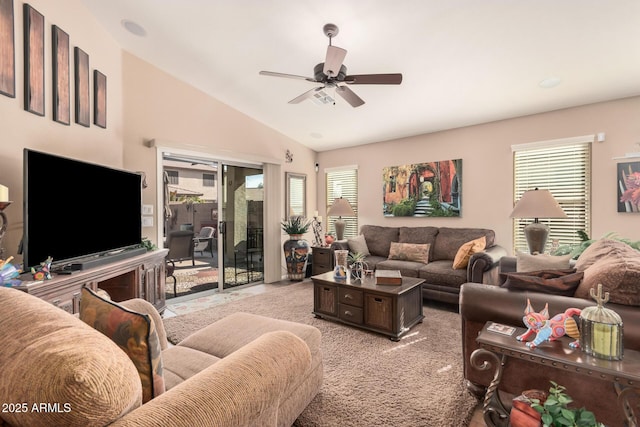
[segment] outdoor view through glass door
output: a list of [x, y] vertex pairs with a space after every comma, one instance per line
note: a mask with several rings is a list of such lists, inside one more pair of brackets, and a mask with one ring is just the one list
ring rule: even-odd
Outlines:
[[259, 166], [249, 167], [225, 164], [215, 160], [191, 156], [163, 153], [164, 201], [164, 219], [163, 224], [164, 246], [169, 249], [166, 297], [183, 296], [203, 291], [217, 290], [263, 280], [263, 172]]
[[222, 243], [222, 249], [224, 266], [223, 273], [223, 289], [249, 283], [262, 281], [264, 269], [263, 255], [263, 220], [264, 186], [263, 173], [262, 169], [224, 164], [222, 168], [222, 174], [220, 236]]

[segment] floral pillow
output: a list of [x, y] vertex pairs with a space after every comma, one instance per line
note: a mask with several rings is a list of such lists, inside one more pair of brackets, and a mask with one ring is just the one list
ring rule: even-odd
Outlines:
[[407, 243], [391, 242], [388, 259], [393, 260], [397, 260], [412, 261], [427, 264], [429, 257], [430, 244], [419, 244]]
[[112, 340], [127, 354], [135, 366], [140, 376], [142, 386], [144, 403], [161, 394], [165, 391], [160, 343], [156, 332], [154, 323], [147, 314], [142, 314], [129, 310], [114, 302], [104, 299], [88, 288], [83, 288], [80, 303], [80, 319]]

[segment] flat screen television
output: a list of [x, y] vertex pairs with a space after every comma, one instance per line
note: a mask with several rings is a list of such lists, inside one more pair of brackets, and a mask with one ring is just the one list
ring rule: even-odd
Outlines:
[[36, 266], [51, 256], [55, 267], [61, 268], [68, 264], [90, 258], [106, 255], [141, 246], [141, 175], [135, 173], [41, 152], [25, 149], [24, 154], [23, 212], [24, 230], [22, 246], [24, 270]]

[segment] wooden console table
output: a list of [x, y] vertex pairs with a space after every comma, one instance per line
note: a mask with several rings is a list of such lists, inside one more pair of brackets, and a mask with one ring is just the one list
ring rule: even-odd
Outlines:
[[386, 285], [376, 285], [373, 276], [368, 276], [361, 280], [348, 278], [341, 281], [334, 280], [332, 271], [311, 277], [314, 287], [314, 315], [319, 318], [325, 318], [383, 334], [389, 336], [391, 340], [398, 341], [402, 335], [406, 334], [411, 327], [423, 320], [421, 285], [425, 280], [416, 278], [404, 278], [401, 286]]
[[[112, 300], [117, 302], [133, 298], [142, 298], [153, 304], [159, 312], [163, 312], [166, 306], [165, 299], [165, 260], [168, 250], [162, 249], [89, 269], [75, 271], [70, 274], [53, 274], [53, 279], [30, 283], [26, 282], [14, 288], [24, 291], [45, 300], [73, 314], [79, 313], [80, 296], [82, 287], [86, 286], [93, 290], [100, 288], [108, 292]], [[30, 274], [25, 274], [24, 280], [30, 280]]]
[[534, 349], [529, 349], [524, 342], [517, 341], [515, 337], [527, 331], [523, 328], [515, 328], [515, 332], [510, 336], [488, 331], [487, 327], [493, 322], [487, 322], [477, 338], [480, 348], [475, 350], [470, 357], [471, 366], [479, 370], [495, 369], [494, 377], [485, 394], [483, 405], [485, 423], [489, 426], [507, 427], [509, 423], [509, 413], [500, 398], [498, 391], [504, 367], [508, 362], [508, 358], [515, 358], [528, 361], [532, 363], [551, 366], [580, 375], [586, 375], [611, 382], [619, 390], [618, 401], [630, 427], [638, 427], [638, 422], [633, 410], [627, 400], [633, 394], [640, 395], [640, 352], [626, 349], [622, 361], [609, 361], [590, 356], [578, 349], [569, 349], [569, 338], [564, 337], [554, 342], [548, 342]]

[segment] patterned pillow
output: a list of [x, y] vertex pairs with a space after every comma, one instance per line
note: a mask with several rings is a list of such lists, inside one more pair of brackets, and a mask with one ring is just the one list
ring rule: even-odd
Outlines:
[[388, 259], [393, 260], [397, 260], [412, 261], [427, 264], [429, 257], [430, 244], [421, 244], [405, 243], [391, 242]]
[[480, 252], [484, 250], [486, 246], [486, 236], [479, 237], [480, 238], [467, 242], [461, 246], [455, 256], [453, 264], [453, 269], [463, 269], [467, 267], [470, 259], [473, 254]]
[[88, 288], [83, 288], [80, 303], [80, 319], [112, 340], [127, 354], [135, 366], [141, 379], [143, 394], [143, 403], [147, 402], [165, 391], [160, 344], [154, 323], [148, 315], [135, 312], [127, 309], [116, 303], [104, 299]]

